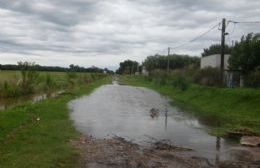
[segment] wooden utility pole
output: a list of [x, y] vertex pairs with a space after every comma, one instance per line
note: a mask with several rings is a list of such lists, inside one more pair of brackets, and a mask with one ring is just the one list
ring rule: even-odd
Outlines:
[[222, 81], [224, 85], [224, 79], [225, 81], [224, 74], [224, 70], [225, 66], [224, 68], [225, 51], [225, 44], [226, 28], [226, 20], [224, 17], [222, 21], [221, 37], [221, 69]]
[[167, 72], [169, 75], [170, 67], [170, 49], [172, 48], [168, 47], [168, 52], [167, 65]]

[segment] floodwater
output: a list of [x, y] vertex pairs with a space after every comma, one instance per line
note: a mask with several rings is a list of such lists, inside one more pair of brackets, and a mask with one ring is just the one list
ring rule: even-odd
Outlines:
[[[194, 150], [194, 156], [204, 157], [214, 164], [220, 161], [250, 161], [250, 156], [252, 155], [249, 148], [243, 147], [233, 142], [228, 141], [224, 139], [212, 136], [205, 131], [206, 127], [201, 124], [195, 117], [191, 116], [177, 108], [170, 105], [168, 99], [153, 91], [145, 88], [140, 87], [124, 86], [115, 83], [111, 85], [105, 85], [99, 88], [90, 95], [82, 97], [69, 103], [69, 106], [71, 110], [71, 117], [77, 129], [84, 134], [93, 136], [97, 138], [106, 138], [112, 136], [120, 136], [140, 145], [147, 146], [151, 141], [170, 140], [174, 145], [182, 147], [189, 148]], [[159, 116], [151, 117], [151, 109], [159, 109]]]
[[65, 92], [62, 90], [60, 91], [58, 91], [50, 93], [45, 93], [32, 95], [28, 96], [24, 96], [17, 98], [4, 99], [0, 99], [0, 110], [4, 110], [17, 106], [19, 104], [26, 102], [30, 102], [35, 103], [39, 102], [48, 98], [53, 98]]

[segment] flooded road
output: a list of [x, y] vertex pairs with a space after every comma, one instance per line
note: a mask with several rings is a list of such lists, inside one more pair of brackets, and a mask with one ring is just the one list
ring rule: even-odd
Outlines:
[[[202, 157], [208, 159], [212, 164], [216, 164], [221, 161], [250, 161], [254, 160], [249, 148], [243, 147], [235, 143], [216, 137], [210, 135], [205, 131], [206, 127], [201, 124], [195, 117], [189, 115], [175, 107], [170, 106], [168, 99], [153, 91], [145, 88], [119, 85], [115, 83], [112, 85], [105, 85], [99, 88], [89, 96], [86, 96], [73, 101], [69, 104], [71, 111], [71, 117], [77, 129], [85, 135], [91, 135], [97, 138], [105, 138], [115, 136], [121, 137], [145, 147], [154, 141], [169, 140], [175, 145], [181, 147], [188, 148], [193, 150], [192, 155], [198, 157]], [[155, 110], [158, 114], [154, 116], [150, 114]]]

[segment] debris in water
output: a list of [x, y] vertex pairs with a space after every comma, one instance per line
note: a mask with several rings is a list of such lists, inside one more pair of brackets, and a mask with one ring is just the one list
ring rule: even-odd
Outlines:
[[243, 136], [240, 141], [241, 144], [247, 146], [257, 147], [260, 146], [260, 137], [252, 136]]
[[160, 140], [162, 141], [158, 141], [154, 143], [154, 149], [159, 150], [169, 150], [167, 151], [175, 150], [190, 151], [193, 149], [190, 149], [176, 146], [174, 145], [169, 141], [165, 140]]
[[150, 116], [153, 118], [158, 118], [159, 116], [159, 109], [152, 108], [150, 111]]

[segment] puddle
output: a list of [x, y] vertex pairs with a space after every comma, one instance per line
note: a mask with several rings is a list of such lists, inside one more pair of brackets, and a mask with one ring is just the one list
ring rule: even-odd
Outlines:
[[[116, 135], [127, 139], [142, 146], [147, 146], [152, 141], [169, 140], [176, 146], [192, 149], [194, 150], [193, 155], [208, 159], [211, 163], [216, 164], [223, 161], [240, 161], [238, 160], [252, 161], [259, 160], [259, 158], [245, 156], [241, 153], [250, 151], [249, 148], [243, 147], [239, 145], [221, 138], [212, 136], [205, 132], [205, 127], [195, 118], [186, 114], [175, 107], [172, 107], [167, 99], [159, 94], [151, 90], [145, 88], [119, 85], [116, 82], [111, 85], [105, 85], [99, 88], [89, 96], [85, 96], [69, 103], [69, 106], [71, 110], [71, 117], [77, 129], [85, 135], [91, 135], [97, 138], [104, 138]], [[156, 112], [156, 115], [151, 116], [151, 109], [155, 109], [152, 113]]]
[[65, 92], [62, 90], [60, 91], [59, 91], [51, 93], [36, 94], [36, 95], [27, 96], [16, 98], [4, 99], [0, 99], [0, 110], [4, 110], [15, 107], [17, 105], [21, 103], [27, 102], [30, 101], [33, 103], [35, 103], [39, 102], [48, 98], [52, 98], [56, 97], [61, 94]]

